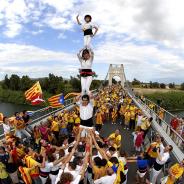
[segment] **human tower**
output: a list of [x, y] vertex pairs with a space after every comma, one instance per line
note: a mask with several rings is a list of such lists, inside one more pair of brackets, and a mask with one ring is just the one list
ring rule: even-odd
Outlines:
[[93, 76], [95, 74], [92, 70], [92, 65], [94, 57], [94, 53], [91, 47], [91, 41], [92, 39], [96, 34], [98, 30], [97, 26], [93, 25], [92, 21], [92, 17], [89, 15], [85, 15], [84, 19], [84, 23], [81, 23], [79, 19], [79, 15], [77, 15], [76, 20], [77, 18], [77, 22], [82, 28], [82, 30], [84, 34], [84, 47], [81, 49], [77, 55], [81, 65], [80, 71], [81, 81], [81, 90], [82, 88], [81, 95], [81, 101], [78, 103], [80, 111], [81, 127], [85, 128], [92, 128], [93, 126], [93, 122], [92, 118], [93, 114], [93, 106], [91, 102], [90, 104], [90, 91], [89, 91]]

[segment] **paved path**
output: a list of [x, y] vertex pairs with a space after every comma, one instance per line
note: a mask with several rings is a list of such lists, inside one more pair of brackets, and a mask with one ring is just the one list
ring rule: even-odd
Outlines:
[[[113, 132], [117, 129], [119, 129], [121, 133], [122, 137], [122, 150], [125, 150], [127, 152], [128, 156], [132, 156], [135, 152], [133, 146], [133, 139], [132, 132], [128, 130], [124, 130], [122, 126], [117, 124], [113, 125], [109, 122], [107, 122], [103, 127], [100, 133], [101, 133], [103, 137], [107, 137]], [[129, 163], [128, 166], [129, 169], [128, 174], [128, 180], [127, 184], [134, 184], [135, 182], [136, 168], [136, 164], [134, 163]]]

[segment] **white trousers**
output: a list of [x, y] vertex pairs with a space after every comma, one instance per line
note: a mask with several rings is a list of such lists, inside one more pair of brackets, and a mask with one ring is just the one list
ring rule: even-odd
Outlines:
[[39, 176], [42, 182], [42, 184], [46, 184], [47, 178], [49, 177], [44, 178], [46, 177]]
[[157, 178], [161, 171], [162, 170], [157, 171], [153, 168], [151, 171], [150, 176], [150, 181], [152, 184], [156, 184]]
[[49, 174], [49, 176], [51, 180], [51, 184], [55, 184], [56, 180], [56, 179], [58, 175], [55, 175]]
[[81, 81], [82, 95], [87, 94], [89, 95], [89, 92], [90, 86], [92, 82], [92, 76], [89, 76], [85, 77], [81, 77]]
[[89, 48], [90, 48], [90, 45], [92, 36], [90, 35], [85, 35], [84, 38], [84, 47]]

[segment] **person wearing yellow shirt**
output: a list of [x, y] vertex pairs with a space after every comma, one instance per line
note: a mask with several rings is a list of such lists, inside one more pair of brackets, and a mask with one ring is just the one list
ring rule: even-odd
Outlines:
[[116, 124], [117, 115], [117, 111], [114, 107], [113, 109], [111, 117], [112, 115], [112, 124]]
[[12, 182], [6, 170], [6, 166], [1, 162], [0, 163], [0, 182], [3, 184], [11, 184]]
[[[131, 110], [130, 111], [130, 116], [129, 129], [131, 130], [135, 130], [135, 122], [136, 116], [135, 109], [133, 109]], [[129, 108], [131, 109], [131, 107]]]
[[60, 123], [60, 135], [68, 135], [67, 124], [65, 121], [65, 119], [63, 116]]
[[165, 184], [173, 184], [183, 175], [184, 171], [184, 159], [179, 163], [177, 163], [172, 166], [171, 167], [169, 170], [169, 176], [168, 176]]
[[121, 125], [123, 121], [124, 123], [124, 118], [125, 118], [124, 116], [125, 112], [125, 106], [123, 105], [122, 104], [119, 110], [119, 112], [121, 120], [120, 119], [120, 123]]
[[124, 125], [125, 123], [125, 128], [123, 128], [128, 130], [129, 128], [130, 119], [131, 113], [130, 115], [130, 110], [129, 109], [127, 110], [126, 111], [124, 115], [125, 117]]
[[55, 136], [58, 141], [59, 135], [59, 130], [60, 130], [58, 117], [56, 116], [55, 115], [54, 119], [51, 124], [51, 130], [52, 132]]
[[23, 119], [18, 112], [15, 112], [14, 126], [15, 128], [15, 135], [21, 139], [23, 134], [24, 135], [27, 137], [31, 137], [31, 136], [25, 129], [26, 125]]
[[160, 153], [163, 153], [164, 151], [164, 147], [162, 143], [162, 137], [161, 139], [160, 135], [156, 135], [155, 140], [155, 142], [152, 142], [147, 150], [146, 155], [147, 155], [148, 163], [150, 167], [151, 168], [155, 162], [155, 161], [158, 156], [157, 150], [159, 149]]
[[102, 114], [100, 110], [98, 110], [95, 116], [96, 118], [96, 131], [100, 132], [100, 131], [102, 128], [103, 121], [102, 116]]
[[147, 117], [143, 117], [142, 120], [142, 122], [140, 126], [142, 132], [143, 130], [144, 134], [144, 138], [148, 132], [151, 125], [151, 123], [153, 119], [151, 116], [149, 119]]
[[107, 139], [108, 141], [112, 141], [115, 146], [113, 147], [117, 147], [119, 149], [121, 145], [121, 138], [120, 131], [117, 129], [114, 134], [113, 132]]
[[68, 128], [68, 133], [71, 134], [72, 134], [73, 129], [74, 125], [74, 118], [72, 112], [69, 112], [68, 121], [67, 130]]
[[162, 121], [164, 118], [164, 114], [165, 112], [163, 108], [160, 108], [158, 112], [158, 119], [159, 117], [158, 121], [161, 126]]

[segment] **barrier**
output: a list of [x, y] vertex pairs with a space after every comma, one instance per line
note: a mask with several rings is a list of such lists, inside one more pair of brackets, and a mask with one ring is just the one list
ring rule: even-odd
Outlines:
[[[66, 109], [68, 110], [73, 108], [74, 107], [73, 103], [75, 98], [71, 98], [66, 100], [65, 99], [64, 107], [60, 108], [55, 108], [45, 107], [40, 109], [36, 111], [34, 111], [34, 115], [32, 116], [31, 117], [31, 121], [29, 125], [33, 127], [33, 126], [38, 124], [42, 121], [46, 121], [47, 118], [51, 115], [57, 114], [57, 113]], [[97, 96], [97, 89], [91, 91], [95, 97], [96, 94]], [[0, 140], [4, 138], [4, 134], [3, 131], [0, 135]], [[3, 129], [2, 124], [1, 123], [0, 128], [2, 131]], [[14, 131], [13, 127], [11, 131]]]

